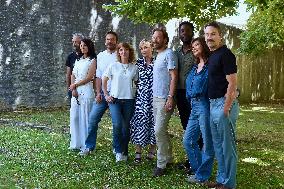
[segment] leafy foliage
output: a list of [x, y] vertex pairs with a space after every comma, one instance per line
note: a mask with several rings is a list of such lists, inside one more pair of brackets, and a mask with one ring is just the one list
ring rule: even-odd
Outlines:
[[137, 23], [150, 23], [148, 24], [164, 23], [173, 18], [181, 18], [186, 17], [193, 22], [198, 26], [201, 26], [208, 21], [212, 21], [227, 15], [232, 15], [236, 13], [236, 9], [238, 5], [239, 0], [217, 0], [219, 1], [211, 0], [181, 0], [177, 1], [167, 0], [116, 0], [116, 4], [105, 4], [104, 7], [105, 9], [110, 11], [116, 15], [125, 16]]
[[250, 0], [246, 2], [250, 5], [250, 9], [256, 9], [251, 16], [248, 22], [246, 31], [241, 34], [241, 46], [239, 51], [246, 54], [254, 54], [256, 55], [261, 53], [268, 49], [284, 47], [284, 7], [283, 0]]

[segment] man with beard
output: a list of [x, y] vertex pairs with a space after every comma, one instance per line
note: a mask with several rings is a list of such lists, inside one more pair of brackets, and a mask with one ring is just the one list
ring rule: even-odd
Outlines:
[[183, 44], [182, 47], [178, 48], [176, 52], [178, 59], [178, 77], [177, 90], [176, 97], [177, 103], [177, 107], [179, 111], [180, 119], [184, 130], [185, 130], [187, 125], [190, 114], [191, 106], [190, 108], [190, 103], [187, 101], [186, 96], [186, 90], [185, 83], [187, 76], [189, 73], [192, 67], [195, 62], [195, 60], [191, 50], [191, 43], [194, 33], [193, 34], [194, 28], [193, 24], [187, 21], [185, 21], [179, 24], [179, 37]]
[[237, 72], [236, 57], [222, 42], [222, 36], [220, 27], [217, 22], [211, 22], [205, 26], [204, 30], [206, 42], [211, 52], [212, 52], [208, 60], [208, 95], [210, 99], [210, 124], [215, 154], [217, 161], [217, 177], [216, 179], [217, 183], [210, 183], [210, 187], [214, 186], [216, 188], [223, 189], [236, 188], [237, 155], [235, 132], [236, 132], [236, 122], [239, 112], [239, 106], [236, 99], [237, 93]]
[[[109, 65], [114, 63], [117, 61], [116, 48], [118, 40], [118, 37], [116, 33], [112, 31], [106, 32], [105, 43], [107, 49], [104, 51], [99, 53], [97, 57], [96, 83], [96, 88], [95, 86], [96, 92], [96, 98], [94, 103], [93, 104], [92, 109], [89, 115], [88, 128], [88, 136], [85, 143], [85, 148], [81, 150], [80, 155], [87, 155], [89, 154], [95, 149], [96, 145], [98, 125], [103, 115], [107, 109], [108, 108], [108, 104], [104, 96], [102, 89], [102, 78], [103, 74]], [[110, 86], [108, 86], [108, 91], [110, 91]]]
[[153, 75], [153, 107], [154, 121], [155, 123], [154, 128], [157, 145], [157, 165], [154, 171], [153, 176], [157, 177], [165, 174], [165, 169], [167, 165], [173, 163], [172, 151], [172, 147], [169, 136], [168, 131], [168, 126], [169, 120], [173, 112], [174, 108], [174, 100], [173, 98], [175, 94], [177, 79], [177, 59], [174, 53], [171, 49], [167, 47], [169, 40], [168, 34], [165, 29], [161, 28], [157, 28], [153, 30], [152, 40], [154, 48], [157, 52], [156, 58], [154, 62]]
[[72, 91], [68, 89], [71, 84], [71, 77], [75, 61], [81, 57], [82, 55], [80, 49], [80, 45], [81, 41], [83, 38], [82, 34], [76, 33], [74, 33], [72, 37], [72, 43], [74, 51], [68, 55], [67, 59], [66, 60], [66, 79], [67, 89], [68, 93], [67, 93], [69, 101], [71, 100], [72, 95]]

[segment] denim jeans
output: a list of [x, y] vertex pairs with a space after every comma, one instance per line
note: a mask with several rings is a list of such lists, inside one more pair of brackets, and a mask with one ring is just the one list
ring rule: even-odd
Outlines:
[[108, 103], [105, 100], [104, 96], [102, 94], [102, 102], [98, 103], [95, 100], [92, 107], [92, 109], [89, 115], [88, 126], [88, 135], [86, 140], [85, 143], [86, 148], [89, 148], [90, 150], [94, 150], [96, 146], [97, 135], [98, 125], [100, 121], [108, 107]]
[[115, 99], [114, 103], [109, 103], [109, 107], [111, 115], [113, 128], [113, 146], [115, 150], [116, 153], [122, 153], [127, 156], [128, 154], [128, 144], [130, 140], [130, 121], [134, 112], [135, 100], [133, 99]]
[[153, 97], [153, 110], [155, 126], [154, 127], [155, 134], [157, 147], [157, 167], [162, 168], [166, 168], [167, 163], [172, 163], [173, 161], [172, 150], [172, 146], [168, 132], [168, 124], [173, 111], [167, 112], [165, 110], [165, 104], [167, 99]]
[[228, 116], [225, 116], [223, 111], [224, 107], [225, 99], [224, 97], [216, 99], [210, 99], [210, 125], [211, 129], [214, 148], [217, 161], [218, 165], [217, 176], [216, 181], [230, 188], [235, 188], [236, 186], [237, 159], [236, 138], [236, 121], [238, 117], [239, 111], [239, 106], [237, 100], [234, 100], [230, 111]]
[[[213, 165], [214, 159], [214, 151], [211, 133], [210, 125], [210, 121], [209, 114], [210, 116], [209, 104], [209, 100], [205, 98], [195, 98], [191, 100], [191, 106], [192, 108], [191, 113], [186, 130], [184, 134], [183, 143], [190, 162], [191, 167], [195, 174], [196, 179], [202, 182], [208, 180], [212, 172]], [[204, 144], [202, 150], [199, 148], [198, 141], [200, 137], [200, 134], [202, 134], [203, 142]]]

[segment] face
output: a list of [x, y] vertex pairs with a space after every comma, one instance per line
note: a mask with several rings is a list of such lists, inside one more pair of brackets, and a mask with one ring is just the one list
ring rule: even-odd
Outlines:
[[76, 36], [75, 35], [72, 39], [72, 44], [76, 52], [77, 50], [77, 52], [80, 51], [80, 45], [81, 41], [80, 37]]
[[143, 57], [152, 57], [152, 52], [153, 50], [149, 42], [145, 42], [147, 43], [143, 43], [140, 47], [140, 50]]
[[164, 48], [166, 45], [166, 39], [164, 37], [162, 32], [160, 31], [155, 31], [152, 36], [153, 47], [157, 50]]
[[179, 31], [179, 35], [180, 39], [183, 43], [190, 43], [192, 39], [193, 35], [192, 36], [193, 31], [192, 31], [191, 27], [185, 24], [181, 26]]
[[211, 51], [215, 50], [221, 46], [222, 42], [221, 34], [219, 33], [218, 29], [212, 26], [207, 26], [204, 31], [205, 35], [205, 39], [208, 46], [210, 50]]
[[114, 51], [116, 49], [117, 41], [116, 36], [112, 34], [108, 34], [106, 35], [105, 44], [107, 49], [111, 51]]
[[87, 54], [88, 52], [88, 48], [86, 44], [82, 41], [80, 45], [80, 49], [83, 54]]
[[118, 51], [119, 53], [120, 58], [123, 59], [127, 59], [128, 61], [129, 57], [129, 49], [127, 49], [124, 47], [120, 47]]
[[197, 40], [193, 42], [192, 45], [192, 51], [194, 56], [196, 57], [200, 57], [202, 55], [203, 49], [201, 43]]

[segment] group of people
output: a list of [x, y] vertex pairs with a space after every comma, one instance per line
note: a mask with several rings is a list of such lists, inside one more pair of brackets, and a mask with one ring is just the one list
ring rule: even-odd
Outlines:
[[[221, 29], [217, 22], [208, 23], [204, 28], [204, 35], [193, 39], [194, 25], [186, 21], [179, 24], [179, 36], [183, 44], [180, 48], [174, 51], [168, 47], [169, 38], [165, 28], [154, 28], [151, 40], [142, 40], [139, 45], [142, 57], [135, 61], [134, 49], [127, 43], [118, 43], [118, 35], [112, 31], [106, 33], [105, 42], [106, 50], [96, 56], [93, 42], [89, 39], [84, 38], [78, 34], [74, 34], [72, 40], [75, 51], [69, 55], [66, 62], [67, 70], [67, 88], [71, 99], [70, 118], [70, 130], [71, 136], [70, 149], [78, 149], [80, 155], [87, 155], [94, 151], [96, 147], [98, 125], [105, 111], [109, 109], [112, 121], [113, 147], [116, 162], [127, 161], [128, 157], [128, 145], [130, 141], [135, 145], [135, 153], [134, 162], [139, 164], [142, 160], [142, 149], [149, 146], [146, 158], [152, 161], [156, 156], [157, 164], [153, 172], [154, 177], [165, 175], [166, 167], [173, 163], [172, 146], [168, 131], [168, 124], [176, 104], [184, 131], [183, 142], [190, 167], [190, 174], [187, 179], [191, 183], [198, 183], [206, 185], [211, 188], [236, 188], [237, 154], [235, 138], [236, 124], [239, 109], [237, 99], [237, 68], [235, 55], [222, 42], [222, 36]], [[215, 156], [218, 164], [216, 182], [209, 182]]]

